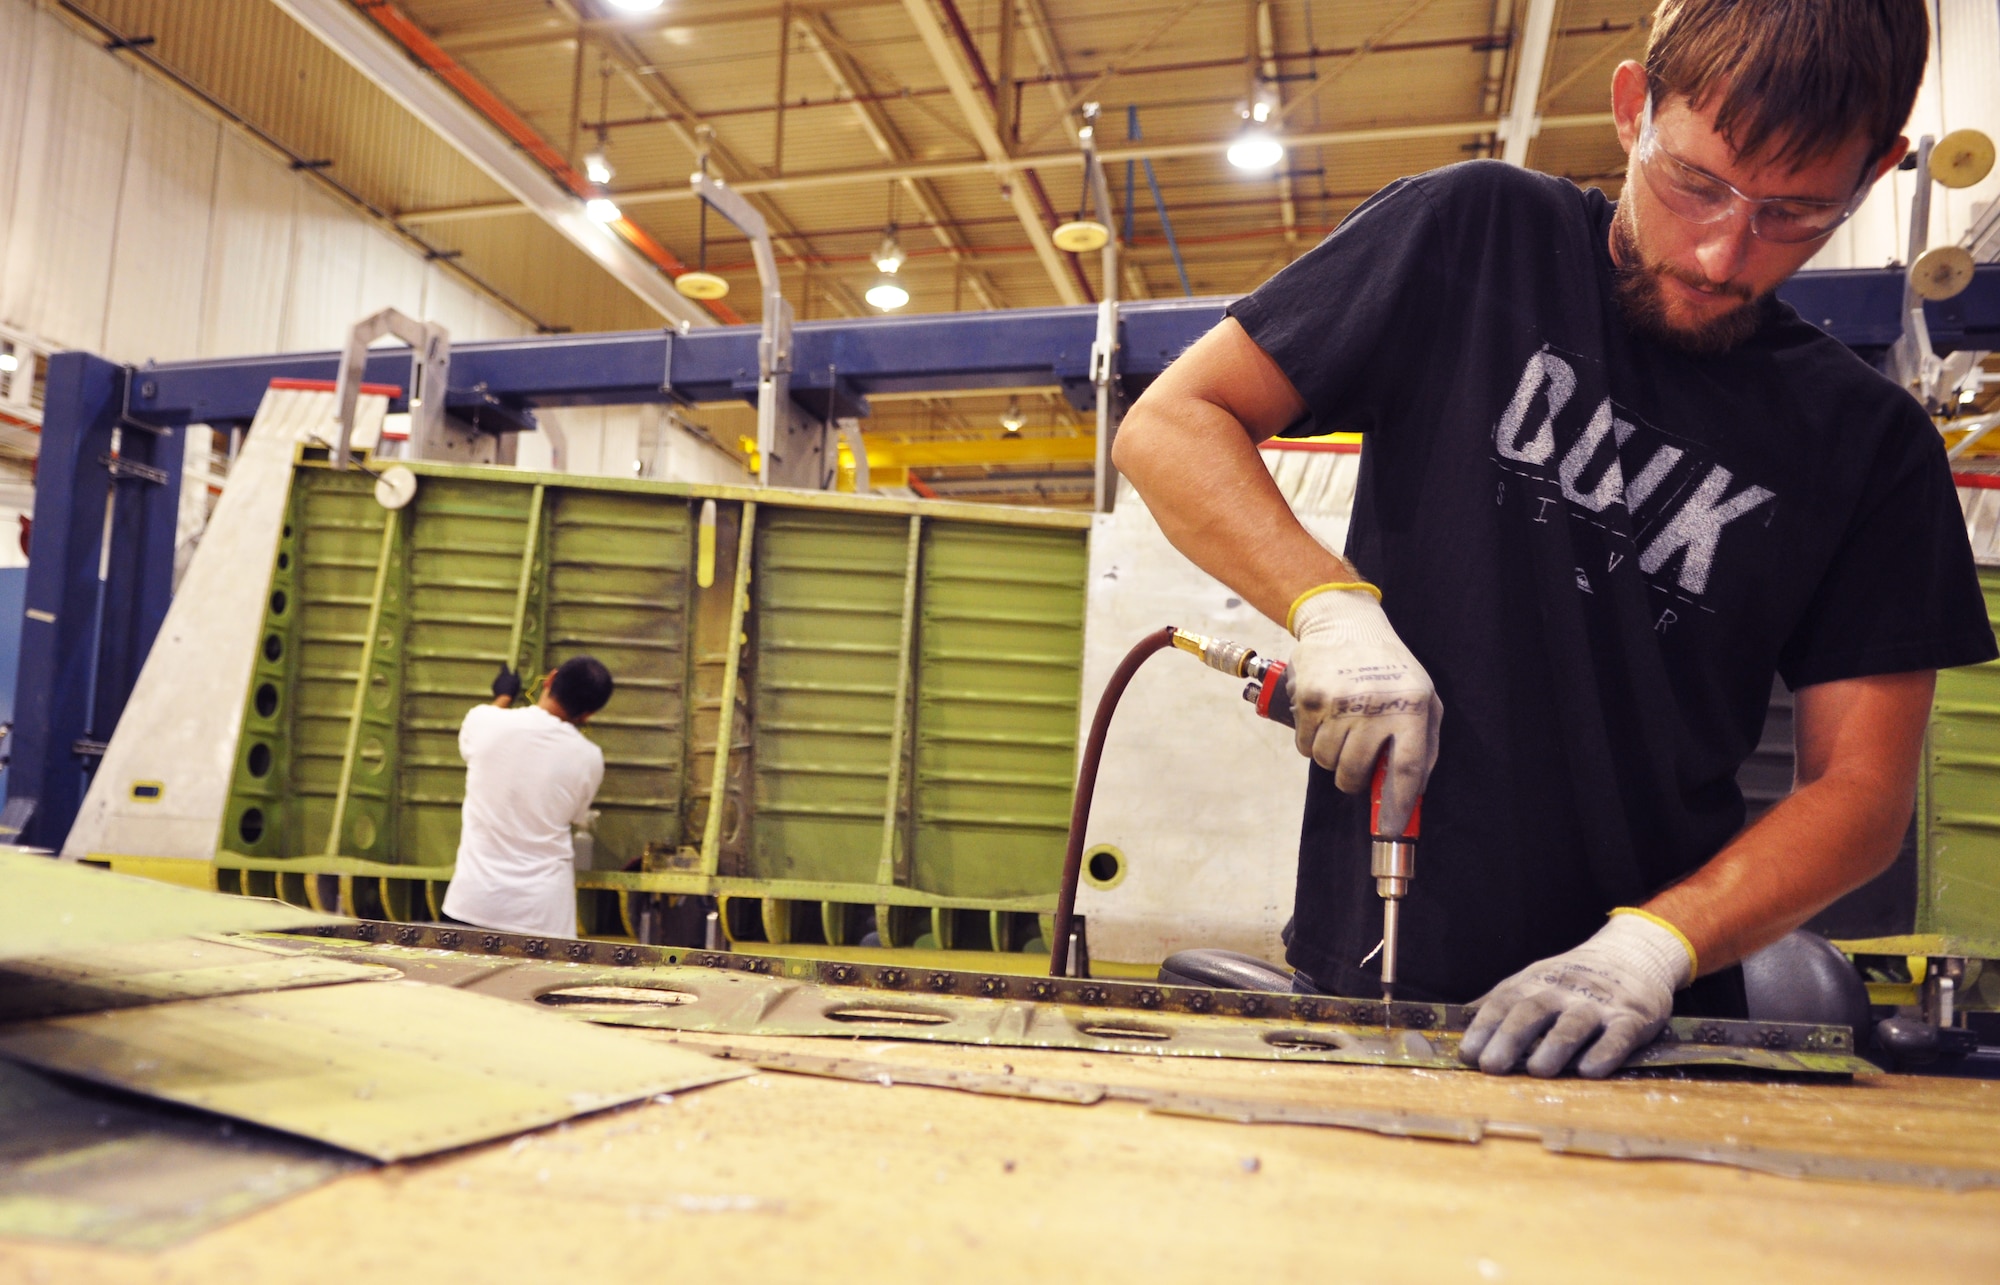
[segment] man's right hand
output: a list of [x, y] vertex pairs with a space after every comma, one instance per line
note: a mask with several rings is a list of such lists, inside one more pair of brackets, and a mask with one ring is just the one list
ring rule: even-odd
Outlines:
[[510, 704], [519, 697], [522, 691], [522, 682], [519, 675], [503, 662], [491, 686], [491, 691], [496, 700], [505, 700]]
[[1383, 833], [1400, 834], [1425, 786], [1437, 756], [1437, 735], [1443, 711], [1430, 677], [1398, 637], [1377, 600], [1365, 590], [1332, 589], [1315, 594], [1296, 605], [1291, 625], [1299, 641], [1288, 662], [1299, 751], [1334, 773], [1337, 787], [1350, 795], [1367, 790], [1384, 746], [1391, 747], [1379, 818]]

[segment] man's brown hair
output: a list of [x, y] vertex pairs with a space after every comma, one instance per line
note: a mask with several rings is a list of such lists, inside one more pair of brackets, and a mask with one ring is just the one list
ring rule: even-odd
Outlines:
[[1859, 134], [1869, 140], [1871, 162], [1888, 152], [1907, 121], [1928, 60], [1929, 28], [1926, 0], [1663, 0], [1654, 15], [1644, 62], [1657, 111], [1668, 93], [1683, 94], [1698, 111], [1714, 106], [1716, 127], [1739, 155], [1794, 167], [1829, 156]]

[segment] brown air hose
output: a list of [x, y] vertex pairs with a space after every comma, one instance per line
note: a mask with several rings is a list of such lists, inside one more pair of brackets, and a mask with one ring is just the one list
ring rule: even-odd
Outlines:
[[1115, 709], [1129, 681], [1149, 656], [1172, 646], [1177, 627], [1169, 626], [1147, 635], [1131, 648], [1114, 671], [1098, 703], [1084, 749], [1074, 800], [1055, 922], [1055, 940], [1050, 943], [1051, 953], [1050, 977], [1062, 977], [1068, 972], [1070, 940], [1087, 826], [1103, 744]]

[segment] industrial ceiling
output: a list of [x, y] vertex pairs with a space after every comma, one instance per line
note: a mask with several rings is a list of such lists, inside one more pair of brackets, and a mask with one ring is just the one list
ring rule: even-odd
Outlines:
[[[802, 320], [872, 313], [862, 294], [880, 279], [873, 255], [892, 222], [907, 258], [899, 273], [911, 313], [1093, 302], [1101, 291], [1097, 255], [1070, 256], [1049, 245], [1049, 231], [1080, 209], [1082, 103], [1096, 102], [1116, 225], [1124, 239], [1123, 298], [1246, 293], [1311, 246], [1369, 194], [1397, 177], [1475, 156], [1499, 155], [1530, 25], [1545, 11], [1550, 29], [1526, 164], [1616, 193], [1624, 160], [1606, 115], [1610, 69], [1641, 49], [1651, 0], [798, 0], [669, 0], [641, 13], [592, 0], [63, 0], [60, 7], [200, 94], [549, 331], [625, 329], [662, 325], [660, 278], [703, 264], [734, 287], [707, 311], [719, 321], [758, 320], [758, 293], [746, 241], [711, 219], [705, 248], [687, 179], [705, 148], [710, 169], [748, 194], [772, 225], [785, 291]], [[552, 182], [555, 196], [603, 195], [618, 205], [623, 281], [448, 139], [397, 81], [413, 76], [468, 107]], [[994, 437], [1011, 394], [881, 401], [869, 426], [872, 438]], [[1088, 467], [1069, 462], [1030, 470], [1013, 485], [981, 468], [939, 470], [985, 497], [1066, 504], [1088, 498]], [[1288, 145], [1282, 161], [1261, 174], [1234, 168], [1223, 155], [1259, 102]], [[1052, 389], [1018, 393], [1028, 436], [1090, 432]], [[347, 24], [393, 61], [368, 74], [329, 44], [326, 27]], [[612, 166], [608, 183], [586, 188], [585, 157], [598, 151]]]

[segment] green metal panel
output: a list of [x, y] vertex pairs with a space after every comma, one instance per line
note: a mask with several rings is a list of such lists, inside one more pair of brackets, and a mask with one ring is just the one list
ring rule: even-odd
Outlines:
[[585, 733], [603, 749], [606, 772], [595, 803], [602, 815], [595, 829], [598, 867], [617, 869], [642, 856], [649, 843], [672, 849], [682, 843], [685, 705], [689, 664], [686, 621], [693, 549], [686, 498], [597, 492], [564, 488], [552, 491], [545, 644], [541, 668], [552, 669], [574, 655], [593, 654], [610, 668], [617, 690], [612, 704], [591, 719]]
[[[395, 858], [406, 864], [450, 864], [456, 853], [465, 769], [457, 747], [457, 731], [469, 707], [489, 699], [492, 680], [501, 662], [519, 666], [520, 656], [508, 654], [522, 563], [528, 549], [534, 493], [529, 487], [493, 488], [467, 479], [426, 478], [409, 506], [408, 610], [402, 691]], [[315, 470], [300, 474], [308, 484], [329, 474]], [[350, 851], [353, 856], [378, 856], [375, 852]]]
[[[745, 922], [783, 939], [852, 938], [870, 906], [899, 908], [884, 935], [897, 941], [993, 935], [987, 924], [1042, 912], [1053, 902], [1071, 793], [1080, 678], [1087, 522], [1067, 515], [419, 464], [416, 498], [393, 514], [374, 503], [371, 475], [306, 458], [296, 468], [218, 861], [227, 888], [326, 904], [337, 882], [349, 907], [398, 919], [427, 916], [455, 859], [464, 784], [456, 731], [504, 658], [534, 678], [576, 653], [596, 654], [613, 671], [617, 695], [584, 729], [607, 756], [597, 829], [589, 924], [615, 923], [618, 898], [641, 892], [718, 894], [751, 901]], [[696, 536], [705, 503], [714, 505], [714, 555], [703, 561]]]
[[[1923, 819], [1917, 931], [2000, 944], [2000, 661], [1940, 672], [1928, 739], [1921, 814]], [[1990, 616], [2000, 627], [2000, 568], [1982, 567], [1979, 573]]]
[[913, 882], [923, 889], [960, 896], [1005, 898], [1054, 889], [1059, 879], [1073, 786], [1087, 567], [1087, 546], [1070, 532], [927, 522], [922, 568], [922, 608], [916, 728]]
[[754, 841], [747, 875], [775, 879], [814, 879], [867, 885], [877, 878], [884, 824], [884, 794], [896, 721], [897, 668], [904, 597], [908, 522], [898, 516], [766, 510], [760, 514], [754, 587]]

